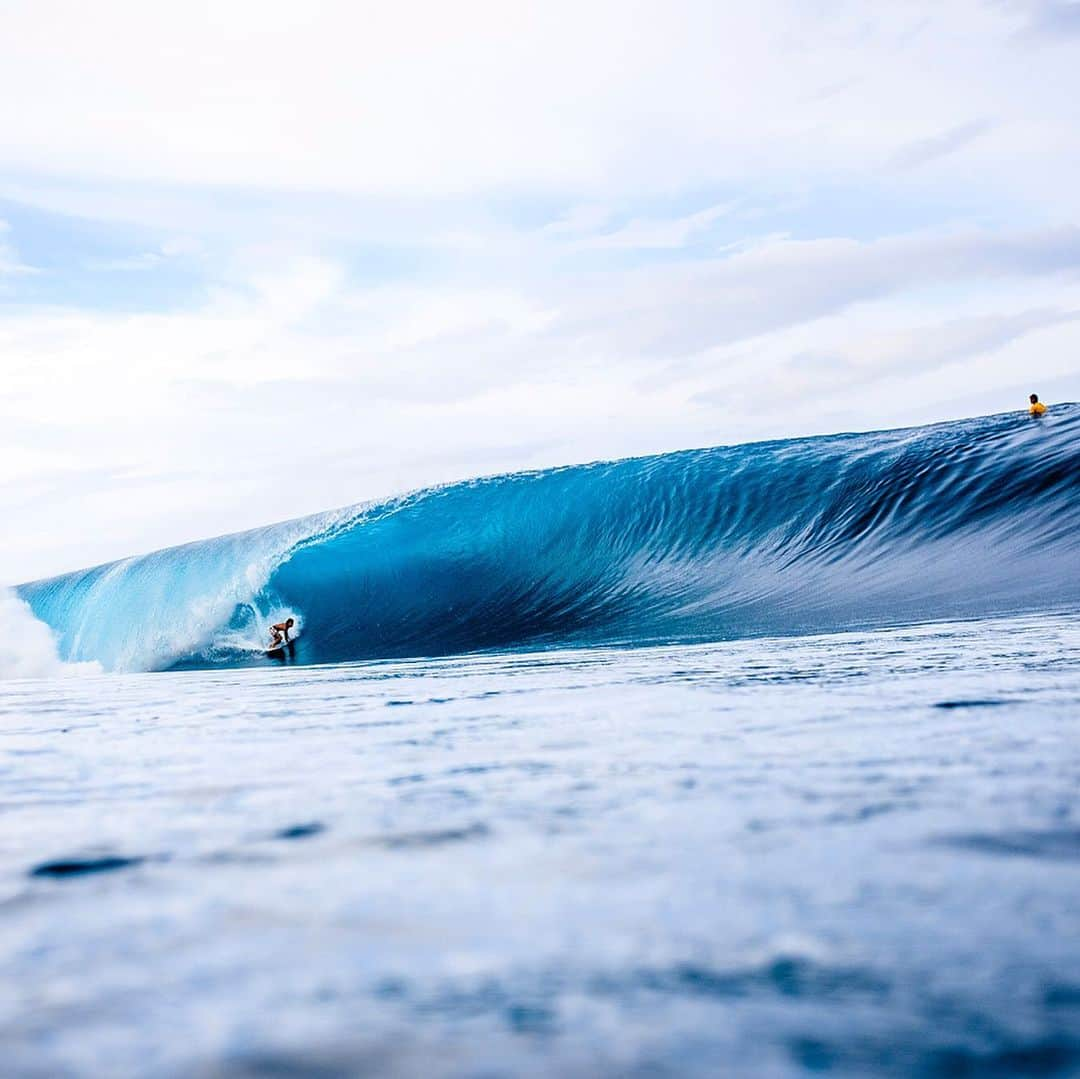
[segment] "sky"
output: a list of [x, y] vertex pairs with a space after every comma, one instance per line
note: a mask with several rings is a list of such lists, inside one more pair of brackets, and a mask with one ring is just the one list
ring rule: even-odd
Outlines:
[[469, 476], [760, 439], [916, 424], [1022, 407], [1033, 390], [1049, 401], [1080, 399], [1080, 4], [1072, 0], [909, 0], [903, 4], [770, 0], [744, 5], [678, 0], [267, 2], [4, 0], [0, 4], [0, 531], [0, 583], [14, 583], [165, 546]]

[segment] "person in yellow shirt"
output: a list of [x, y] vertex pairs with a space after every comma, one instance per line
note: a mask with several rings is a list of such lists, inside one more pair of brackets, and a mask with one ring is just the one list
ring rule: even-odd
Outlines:
[[1029, 414], [1034, 417], [1038, 417], [1043, 415], [1047, 412], [1047, 407], [1044, 403], [1040, 402], [1037, 394], [1033, 393], [1029, 396], [1030, 403], [1029, 410]]

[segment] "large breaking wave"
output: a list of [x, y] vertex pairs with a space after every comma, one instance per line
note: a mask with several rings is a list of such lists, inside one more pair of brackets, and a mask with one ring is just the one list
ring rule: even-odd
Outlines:
[[481, 479], [201, 542], [21, 586], [17, 592], [53, 630], [65, 662], [96, 661], [115, 671], [267, 663], [261, 649], [269, 622], [290, 613], [302, 623], [294, 662], [331, 662], [383, 657], [432, 655], [503, 647], [646, 642], [808, 632], [1080, 604], [1080, 406], [1058, 407], [1041, 422], [1013, 413], [913, 429], [714, 448]]

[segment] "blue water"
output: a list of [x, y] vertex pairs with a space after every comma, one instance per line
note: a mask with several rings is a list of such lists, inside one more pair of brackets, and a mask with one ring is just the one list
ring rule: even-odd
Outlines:
[[[105, 673], [0, 682], [0, 1038], [4, 1076], [519, 1076], [1080, 1075], [1080, 473], [1080, 410], [1070, 405], [1041, 423], [1006, 415], [923, 429], [702, 451], [478, 481], [136, 558], [18, 590], [55, 632], [63, 660], [98, 662]], [[279, 663], [261, 654], [266, 623], [287, 612], [302, 625], [295, 656]]]
[[180, 547], [21, 587], [19, 593], [58, 634], [62, 657], [120, 671], [262, 664], [268, 623], [291, 614], [302, 627], [292, 662], [313, 663], [460, 653], [482, 649], [617, 643], [651, 643], [812, 632], [940, 618], [984, 616], [1080, 603], [1080, 406], [1064, 405], [1039, 422], [1015, 413], [914, 429], [708, 449], [472, 481]]

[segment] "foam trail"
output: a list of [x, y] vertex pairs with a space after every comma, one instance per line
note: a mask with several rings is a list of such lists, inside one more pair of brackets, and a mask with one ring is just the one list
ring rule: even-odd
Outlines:
[[9, 589], [0, 589], [0, 622], [4, 627], [4, 646], [0, 651], [0, 680], [27, 678], [57, 677], [101, 672], [101, 665], [95, 661], [66, 663], [59, 658], [56, 640], [52, 629], [34, 616], [29, 605]]

